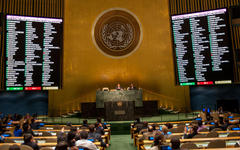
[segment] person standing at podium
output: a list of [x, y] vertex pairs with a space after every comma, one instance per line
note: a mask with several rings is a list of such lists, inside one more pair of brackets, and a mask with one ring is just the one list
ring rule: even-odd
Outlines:
[[122, 90], [121, 85], [118, 83], [116, 87], [116, 90]]
[[136, 88], [133, 84], [132, 82], [129, 87], [128, 86], [127, 90], [136, 90]]

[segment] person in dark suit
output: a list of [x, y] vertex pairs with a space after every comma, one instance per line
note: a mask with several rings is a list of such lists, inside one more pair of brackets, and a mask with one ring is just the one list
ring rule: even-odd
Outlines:
[[184, 132], [184, 139], [188, 139], [193, 137], [198, 134], [198, 130], [197, 132], [198, 126], [194, 126], [188, 130], [187, 127], [185, 127]]
[[31, 135], [35, 136], [33, 131], [29, 123], [25, 122], [27, 123], [24, 123], [22, 129], [23, 127], [23, 134], [33, 134]]
[[143, 133], [143, 136], [139, 139], [142, 140], [148, 140], [150, 136], [151, 137], [154, 137], [156, 132], [155, 133], [152, 126], [148, 126], [147, 132]]
[[148, 131], [148, 122], [144, 121], [143, 124], [143, 125], [140, 131], [139, 130], [139, 134], [143, 134], [143, 133]]
[[62, 142], [66, 142], [67, 140], [67, 134], [66, 136], [65, 131], [64, 127], [63, 127], [60, 132], [57, 133], [57, 144], [58, 144]]
[[95, 141], [99, 141], [100, 142], [102, 147], [108, 147], [109, 145], [104, 142], [103, 142], [102, 138], [100, 134], [95, 132], [95, 126], [93, 125], [89, 125], [89, 128], [88, 139], [93, 139]]
[[83, 129], [87, 129], [89, 127], [88, 122], [88, 120], [83, 120], [83, 123], [81, 127]]
[[68, 148], [68, 144], [64, 141], [61, 142], [56, 145], [56, 146], [55, 150], [67, 150]]
[[97, 123], [101, 123], [103, 128], [106, 129], [108, 129], [106, 125], [106, 123], [102, 123], [102, 118], [98, 117], [97, 119]]
[[75, 146], [74, 143], [75, 145], [75, 140], [77, 132], [77, 128], [75, 127], [71, 127], [70, 130], [67, 135], [67, 143], [69, 147]]
[[176, 138], [172, 138], [170, 142], [171, 142], [171, 146], [172, 150], [180, 150], [180, 139], [175, 137]]
[[104, 129], [102, 125], [102, 123], [95, 123], [96, 134], [97, 133], [101, 135], [104, 135], [105, 134]]
[[221, 127], [222, 130], [226, 131], [229, 125], [229, 120], [227, 118], [223, 120], [223, 123]]
[[33, 148], [33, 150], [39, 150], [39, 147], [35, 141], [32, 134], [25, 134], [24, 137], [24, 143], [21, 145], [27, 145]]
[[133, 84], [132, 82], [129, 87], [128, 86], [127, 90], [136, 90], [137, 89]]
[[133, 132], [135, 133], [139, 133], [142, 128], [143, 128], [143, 124], [140, 120], [140, 118], [136, 118], [132, 127], [137, 129]]

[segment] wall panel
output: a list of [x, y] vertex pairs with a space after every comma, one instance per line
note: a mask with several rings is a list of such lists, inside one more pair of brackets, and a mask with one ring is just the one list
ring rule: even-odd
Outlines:
[[[188, 111], [190, 107], [189, 98], [189, 91], [188, 87], [181, 87], [175, 85], [172, 49], [171, 46], [171, 38], [169, 18], [169, 7], [173, 8], [176, 13], [176, 10], [184, 11], [186, 9], [180, 7], [179, 3], [184, 2], [184, 0], [179, 1], [171, 0], [173, 5], [169, 6], [168, 0], [153, 0], [149, 1], [145, 0], [123, 0], [119, 1], [109, 0], [66, 0], [64, 7], [64, 55], [63, 89], [58, 91], [53, 91], [49, 93], [49, 114], [53, 116], [63, 114], [72, 111], [81, 109], [80, 103], [89, 102], [95, 102], [96, 98], [96, 89], [104, 87], [114, 88], [119, 81], [124, 88], [128, 86], [130, 82], [134, 82], [137, 86], [143, 88], [143, 100], [158, 100], [160, 106], [180, 109], [184, 111]], [[126, 9], [134, 13], [138, 18], [141, 24], [142, 28], [143, 39], [141, 44], [137, 51], [127, 57], [119, 59], [115, 59], [105, 56], [97, 49], [92, 40], [92, 30], [94, 22], [100, 13], [111, 8], [121, 8]], [[63, 6], [62, 1], [59, 6]]]

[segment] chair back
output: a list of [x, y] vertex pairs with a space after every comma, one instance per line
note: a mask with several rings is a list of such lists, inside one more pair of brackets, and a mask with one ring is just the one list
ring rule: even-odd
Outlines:
[[206, 128], [203, 128], [198, 131], [200, 132], [208, 132], [210, 130]]
[[0, 146], [0, 150], [9, 150], [9, 147], [12, 146], [8, 144], [4, 144]]
[[142, 134], [149, 131], [147, 130], [149, 129], [142, 129], [141, 131], [140, 129], [140, 134]]
[[4, 143], [17, 143], [12, 139], [8, 139], [7, 137], [4, 141]]
[[57, 138], [46, 138], [45, 141], [46, 139], [46, 143], [57, 143]]
[[143, 128], [143, 124], [141, 123], [139, 123], [137, 124], [133, 127], [137, 129], [136, 130], [135, 133], [139, 133], [142, 128]]
[[240, 136], [240, 133], [238, 132], [232, 132], [230, 133], [229, 133], [227, 137], [233, 137]]
[[61, 130], [62, 128], [62, 126], [58, 125], [52, 127], [54, 128], [52, 129], [57, 130]]
[[72, 128], [69, 126], [65, 126], [64, 129], [66, 130], [70, 130]]
[[83, 130], [88, 129], [90, 129], [88, 127], [84, 126], [82, 126], [81, 129], [85, 129]]
[[170, 139], [175, 138], [181, 139], [183, 137], [180, 135], [172, 135], [168, 138]]
[[21, 145], [20, 148], [22, 150], [33, 150], [33, 148], [27, 145]]
[[208, 133], [207, 136], [208, 138], [217, 137], [220, 135], [215, 131], [212, 131]]
[[207, 148], [225, 148], [226, 146], [226, 142], [222, 140], [214, 140], [216, 141], [212, 141], [208, 144]]
[[49, 127], [40, 127], [39, 130], [49, 130], [47, 128]]
[[207, 136], [203, 134], [196, 134], [196, 135], [192, 137], [194, 138], [207, 138]]
[[189, 143], [191, 142], [187, 143], [183, 143], [181, 146], [181, 149], [198, 149], [197, 145], [193, 143]]
[[52, 136], [52, 134], [48, 132], [42, 132], [42, 136]]
[[222, 129], [220, 128], [215, 128], [210, 131], [222, 131]]
[[43, 147], [39, 150], [54, 150], [52, 148], [48, 147]]
[[184, 131], [180, 128], [172, 128], [168, 130], [170, 131], [168, 132], [177, 133], [182, 133]]
[[184, 132], [185, 125], [178, 125], [177, 128], [179, 131]]

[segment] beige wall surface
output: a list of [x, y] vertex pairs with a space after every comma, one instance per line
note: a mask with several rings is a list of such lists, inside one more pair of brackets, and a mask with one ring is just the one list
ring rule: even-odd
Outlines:
[[[65, 0], [64, 29], [64, 43], [63, 66], [63, 86], [60, 91], [49, 91], [49, 115], [55, 116], [75, 110], [80, 110], [80, 102], [95, 102], [96, 98], [96, 89], [106, 87], [114, 88], [118, 81], [122, 86], [127, 87], [131, 81], [144, 90], [143, 95], [143, 100], [159, 100], [159, 105], [164, 106], [180, 108], [186, 110], [190, 109], [189, 91], [188, 87], [175, 86], [173, 57], [171, 43], [171, 36], [170, 29], [168, 0], [122, 0], [118, 1], [114, 0]], [[96, 47], [92, 39], [92, 30], [95, 20], [101, 12], [113, 8], [121, 8], [129, 10], [137, 16], [141, 24], [142, 30], [142, 40], [141, 44], [137, 50], [129, 56], [124, 58], [118, 59], [111, 58], [102, 54]]]

